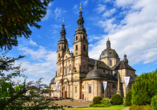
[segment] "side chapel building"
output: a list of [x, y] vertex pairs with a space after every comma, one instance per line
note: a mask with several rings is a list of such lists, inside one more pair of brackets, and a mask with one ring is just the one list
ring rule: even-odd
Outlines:
[[[57, 53], [57, 63], [56, 61], [57, 67], [56, 76], [51, 80], [50, 85], [51, 89], [54, 90], [51, 94], [52, 98], [54, 96], [66, 98], [72, 98], [75, 100], [83, 99], [88, 101], [92, 101], [94, 96], [99, 96], [104, 97], [104, 94], [103, 81], [107, 81], [107, 86], [105, 91], [105, 95], [106, 97], [110, 97], [114, 94], [118, 93], [122, 95], [122, 96], [126, 96], [126, 88], [124, 78], [126, 76], [130, 76], [130, 80], [128, 86], [128, 90], [132, 89], [131, 88], [131, 84], [134, 83], [136, 75], [135, 72], [136, 70], [131, 67], [128, 63], [127, 55], [125, 53], [124, 58], [124, 59], [120, 61], [120, 59], [117, 53], [114, 49], [111, 48], [111, 44], [109, 40], [106, 43], [106, 49], [103, 50], [98, 60], [90, 58], [89, 59], [88, 52], [88, 43], [86, 30], [83, 25], [84, 21], [82, 15], [82, 11], [80, 10], [78, 19], [77, 24], [78, 22], [78, 26], [75, 32], [74, 37], [75, 38], [73, 44], [73, 53], [69, 51], [68, 44], [68, 42], [65, 35], [66, 35], [64, 20], [60, 34], [61, 34], [61, 38], [59, 39]], [[60, 81], [59, 86], [59, 91], [57, 91], [56, 84], [57, 81]], [[118, 80], [119, 78], [119, 82], [118, 84]]]

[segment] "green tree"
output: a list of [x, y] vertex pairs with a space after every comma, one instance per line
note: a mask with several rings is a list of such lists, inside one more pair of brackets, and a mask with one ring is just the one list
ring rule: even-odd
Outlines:
[[[24, 75], [20, 73], [24, 71], [25, 70], [20, 68], [21, 66], [21, 65], [14, 67], [12, 66], [14, 61], [18, 59], [19, 58], [8, 58], [4, 56], [0, 56], [0, 76], [1, 78], [0, 83], [0, 108], [4, 109], [5, 108], [7, 107], [22, 108], [26, 106], [26, 107], [31, 107], [32, 110], [34, 110], [37, 108], [35, 107], [42, 108], [46, 108], [50, 105], [48, 101], [43, 102], [43, 99], [38, 95], [34, 94], [30, 96], [24, 96], [24, 93], [26, 93], [26, 88], [30, 87], [31, 84], [33, 84], [33, 81], [31, 81], [26, 84], [26, 79], [28, 78]], [[3, 88], [1, 88], [2, 87], [3, 87], [2, 83], [8, 81], [9, 81], [10, 88], [16, 85], [18, 83], [16, 83], [10, 79], [12, 78], [17, 76], [21, 77], [21, 76], [25, 78], [25, 80], [22, 85], [23, 85], [22, 91], [17, 92], [15, 96], [13, 95], [13, 91], [9, 91], [10, 93], [10, 97], [12, 98], [7, 99], [2, 97], [3, 94], [1, 94], [3, 92]], [[42, 77], [41, 79], [40, 77], [39, 81], [36, 81], [36, 87], [46, 86], [44, 85], [46, 84], [41, 84], [40, 85]], [[9, 74], [5, 77], [4, 71], [11, 71], [9, 70], [13, 70], [13, 73]], [[63, 107], [56, 106], [52, 105], [51, 108], [51, 109], [58, 108], [62, 108], [63, 110]], [[29, 102], [33, 102], [34, 103], [30, 106], [29, 104], [27, 105], [25, 105]], [[19, 85], [19, 81], [18, 84], [18, 86]], [[22, 88], [21, 87], [21, 86], [18, 87]], [[10, 90], [12, 90], [11, 88]], [[37, 98], [34, 98], [35, 97]]]
[[20, 84], [20, 85], [15, 87], [15, 91], [16, 93], [20, 91], [18, 90], [24, 88], [24, 86]]
[[[14, 91], [15, 92], [13, 87], [10, 86], [10, 84], [4, 81], [2, 81], [1, 84], [2, 90], [0, 92], [2, 96], [2, 98], [10, 96], [9, 97], [11, 96], [10, 91], [13, 91], [11, 92], [13, 96]], [[8, 92], [9, 92], [7, 95], [7, 88], [9, 88]]]
[[17, 46], [18, 44], [18, 42], [17, 37], [21, 37], [23, 36], [27, 39], [32, 33], [32, 32], [29, 27], [29, 26], [33, 27], [33, 26], [39, 29], [42, 26], [38, 25], [38, 23], [46, 14], [46, 9], [47, 11], [46, 5], [47, 7], [50, 2], [54, 0], [17, 0], [1, 0], [0, 3], [0, 47], [2, 50], [4, 46], [6, 51], [7, 49], [11, 50], [12, 48], [12, 46]]
[[132, 86], [132, 101], [131, 99], [132, 104], [139, 105], [143, 105], [150, 104], [151, 102], [151, 98], [157, 94], [157, 72], [156, 72], [152, 71], [154, 72], [144, 73], [136, 77], [135, 82]]

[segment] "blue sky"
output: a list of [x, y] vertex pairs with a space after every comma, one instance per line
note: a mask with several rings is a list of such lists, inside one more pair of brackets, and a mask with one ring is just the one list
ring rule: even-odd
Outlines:
[[[70, 51], [73, 51], [73, 44], [75, 31], [77, 27], [77, 20], [79, 15], [79, 11], [80, 3], [82, 4], [82, 9], [84, 21], [85, 21], [84, 26], [86, 30], [88, 36], [89, 46], [89, 58], [99, 59], [100, 54], [106, 47], [107, 36], [110, 38], [111, 44], [111, 48], [115, 49], [119, 55], [120, 58], [123, 59], [124, 52], [126, 52], [129, 61], [129, 65], [133, 67], [136, 71], [136, 74], [139, 75], [145, 72], [150, 72], [156, 69], [157, 65], [157, 9], [156, 11], [157, 4], [157, 0], [53, 0], [49, 5], [47, 9], [47, 13], [45, 17], [38, 24], [42, 27], [39, 29], [33, 27], [29, 28], [32, 30], [32, 34], [29, 39], [19, 38], [19, 43], [18, 47], [14, 47], [7, 55], [11, 57], [16, 57], [19, 55], [26, 55], [26, 57], [14, 63], [17, 65], [21, 62], [23, 68], [28, 69], [23, 73], [28, 77], [27, 81], [37, 81], [39, 78], [44, 77], [41, 83], [49, 84], [51, 80], [55, 75], [56, 69], [56, 53], [58, 41], [59, 40], [63, 17], [66, 31], [66, 37], [68, 40]], [[19, 77], [13, 79], [16, 80], [21, 80], [23, 83], [23, 78]]]

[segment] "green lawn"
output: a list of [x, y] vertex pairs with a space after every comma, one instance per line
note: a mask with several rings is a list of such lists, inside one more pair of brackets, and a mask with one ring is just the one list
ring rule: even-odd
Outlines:
[[124, 105], [114, 105], [113, 107], [113, 105], [109, 107], [95, 107], [81, 108], [69, 108], [64, 110], [122, 110], [124, 108], [128, 108], [123, 106]]

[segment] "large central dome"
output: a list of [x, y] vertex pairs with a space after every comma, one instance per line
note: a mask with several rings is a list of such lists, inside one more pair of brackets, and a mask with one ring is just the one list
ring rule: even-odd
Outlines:
[[102, 58], [110, 57], [115, 58], [119, 58], [118, 54], [117, 53], [114, 49], [111, 49], [111, 45], [109, 39], [108, 40], [106, 44], [107, 48], [104, 50], [102, 52], [100, 56], [100, 60]]
[[103, 51], [102, 52], [100, 56], [100, 60], [102, 58], [110, 57], [115, 58], [119, 58], [118, 54], [117, 53], [114, 49], [108, 48]]

